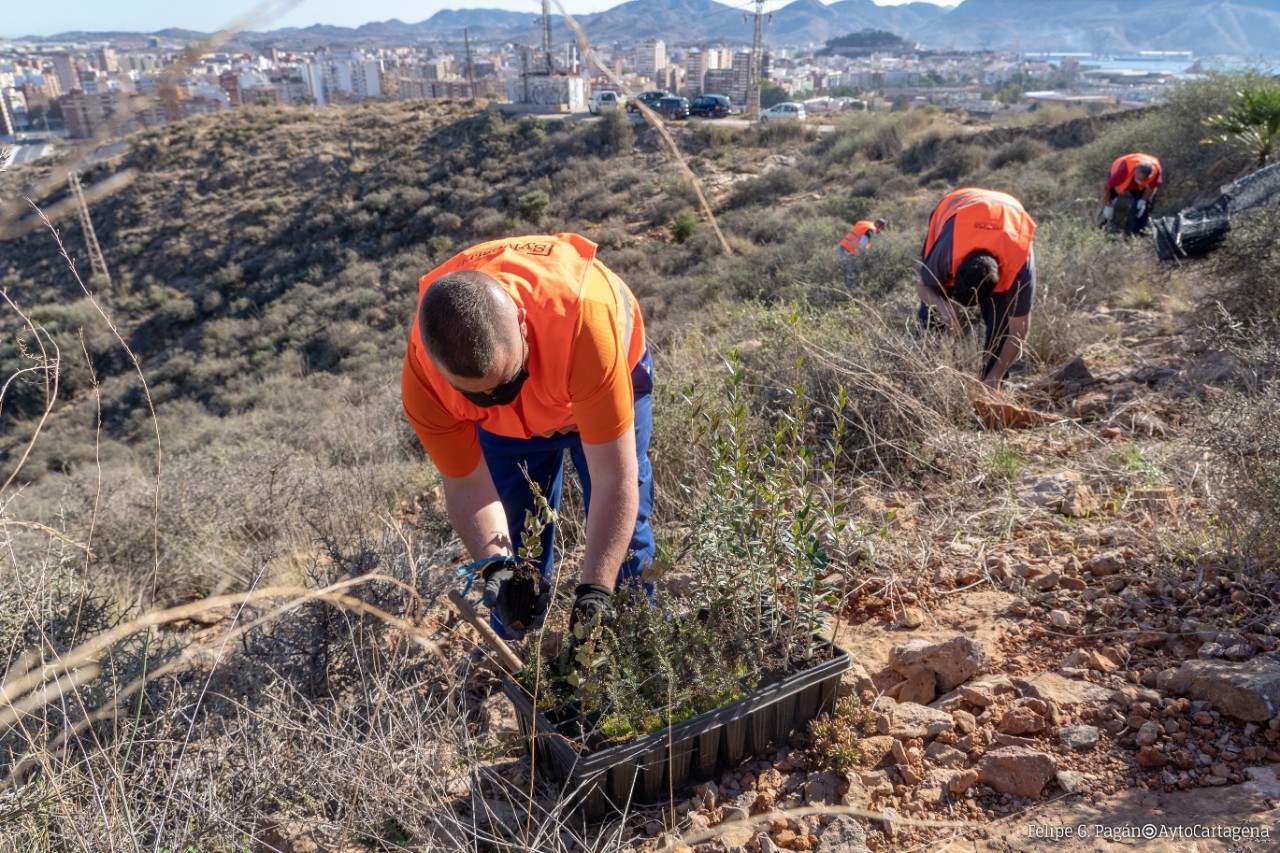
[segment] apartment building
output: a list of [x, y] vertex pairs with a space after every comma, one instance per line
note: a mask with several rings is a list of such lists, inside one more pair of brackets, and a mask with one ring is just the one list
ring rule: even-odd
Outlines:
[[634, 69], [638, 75], [652, 78], [660, 70], [668, 65], [665, 43], [661, 40], [651, 39], [642, 43], [636, 47]]

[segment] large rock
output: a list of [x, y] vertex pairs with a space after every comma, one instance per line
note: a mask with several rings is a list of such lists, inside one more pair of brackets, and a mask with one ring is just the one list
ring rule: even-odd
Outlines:
[[842, 696], [849, 695], [860, 698], [864, 691], [876, 692], [875, 684], [860, 662], [852, 661], [848, 670], [841, 677], [838, 691]]
[[904, 645], [891, 647], [888, 661], [890, 668], [908, 678], [916, 671], [923, 669], [933, 672], [940, 692], [950, 691], [982, 670], [990, 663], [990, 657], [981, 644], [969, 637], [958, 636], [941, 643], [932, 643], [922, 640], [913, 640]]
[[1012, 404], [999, 399], [983, 396], [974, 396], [971, 400], [975, 413], [983, 425], [989, 429], [1023, 429], [1061, 421], [1063, 417], [1054, 413], [1044, 412]]
[[844, 779], [831, 771], [809, 773], [804, 786], [804, 800], [807, 805], [818, 806], [838, 803], [840, 799], [838, 789], [845, 783]]
[[1113, 690], [1085, 681], [1066, 678], [1055, 673], [1045, 672], [1026, 678], [1012, 678], [1013, 685], [1025, 696], [1037, 698], [1056, 706], [1060, 709], [1068, 709], [1082, 705], [1099, 706], [1106, 703], [1112, 695]]
[[954, 729], [955, 722], [951, 714], [944, 711], [912, 703], [900, 703], [877, 718], [877, 730], [879, 734], [889, 736], [899, 740], [915, 738], [931, 738]]
[[1246, 662], [1230, 662], [1215, 660], [1189, 660], [1183, 663], [1173, 679], [1172, 688], [1178, 694], [1197, 700], [1207, 700], [1222, 713], [1244, 721], [1265, 722], [1280, 714], [1280, 663], [1268, 658], [1258, 657]]
[[1014, 493], [1019, 499], [1028, 504], [1056, 511], [1071, 517], [1083, 517], [1099, 508], [1099, 499], [1080, 474], [1071, 470], [1049, 475], [1028, 475], [1014, 485]]
[[870, 853], [866, 843], [866, 833], [862, 825], [852, 815], [838, 815], [819, 834], [821, 853]]
[[1006, 746], [987, 752], [981, 759], [976, 767], [979, 781], [1000, 792], [1022, 797], [1037, 797], [1056, 773], [1056, 764], [1052, 756], [1026, 747]]
[[873, 768], [877, 766], [891, 753], [893, 745], [896, 741], [886, 734], [867, 737], [860, 740], [858, 746], [861, 758], [860, 765]]

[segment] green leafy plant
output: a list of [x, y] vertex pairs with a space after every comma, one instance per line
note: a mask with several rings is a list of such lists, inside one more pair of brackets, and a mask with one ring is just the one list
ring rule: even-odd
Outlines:
[[705, 482], [686, 486], [686, 493], [697, 508], [685, 548], [699, 576], [700, 606], [711, 612], [727, 612], [744, 632], [757, 626], [789, 652], [797, 650], [806, 658], [812, 651], [812, 635], [822, 626], [825, 610], [835, 602], [835, 589], [826, 580], [836, 567], [845, 564], [850, 538], [861, 539], [832, 487], [836, 453], [843, 440], [846, 392], [839, 388], [830, 407], [833, 423], [822, 458], [813, 444], [813, 406], [800, 384], [790, 388], [788, 405], [776, 413], [773, 425], [758, 424], [749, 414], [745, 371], [736, 351], [729, 355], [722, 407], [694, 406], [704, 428], [697, 443], [710, 448]]
[[875, 733], [875, 717], [871, 710], [863, 706], [857, 697], [850, 696], [839, 700], [831, 712], [820, 715], [809, 723], [809, 733], [813, 741], [809, 751], [822, 767], [841, 775], [861, 762], [859, 743], [862, 739]]
[[1228, 110], [1205, 119], [1203, 124], [1219, 133], [1205, 139], [1206, 143], [1233, 144], [1245, 149], [1253, 155], [1259, 168], [1266, 165], [1275, 153], [1280, 140], [1280, 86], [1273, 84], [1260, 84], [1255, 87], [1242, 89], [1236, 93], [1236, 103]]
[[1027, 461], [1024, 456], [1006, 442], [1000, 441], [991, 449], [989, 459], [991, 465], [997, 475], [1007, 480], [1015, 479], [1026, 467]]
[[[688, 596], [676, 597], [659, 591], [651, 598], [637, 585], [626, 587], [615, 597], [616, 618], [599, 627], [576, 624], [557, 660], [544, 652], [518, 677], [542, 711], [571, 717], [569, 734], [593, 746], [641, 735], [731, 702], [772, 678], [783, 677], [830, 654], [830, 646], [817, 638], [827, 612], [839, 605], [833, 581], [860, 537], [834, 493], [835, 452], [843, 437], [843, 417], [835, 416], [822, 453], [814, 446], [814, 406], [798, 385], [770, 426], [749, 415], [744, 370], [732, 352], [722, 395], [711, 400], [687, 398], [702, 428], [697, 443], [711, 449], [704, 480], [687, 483], [684, 490], [694, 508], [691, 532], [674, 555], [677, 561], [690, 563], [698, 580]], [[847, 400], [842, 390], [830, 406], [840, 413]]]
[[682, 244], [692, 236], [698, 225], [697, 217], [693, 213], [685, 211], [679, 214], [673, 219], [670, 226], [673, 238], [677, 244]]
[[1129, 442], [1124, 445], [1112, 451], [1109, 456], [1110, 463], [1129, 473], [1138, 475], [1147, 482], [1158, 482], [1162, 473], [1159, 467], [1145, 455], [1142, 448], [1134, 442]]
[[546, 191], [538, 189], [522, 194], [517, 201], [517, 208], [521, 218], [535, 225], [540, 223], [550, 203], [550, 196]]

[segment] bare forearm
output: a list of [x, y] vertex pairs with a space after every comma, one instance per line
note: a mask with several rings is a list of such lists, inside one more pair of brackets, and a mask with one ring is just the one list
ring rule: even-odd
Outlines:
[[1010, 321], [1009, 333], [1006, 337], [993, 367], [983, 379], [983, 383], [993, 388], [998, 388], [1009, 368], [1021, 351], [1029, 323], [1027, 318], [1015, 318]]
[[603, 490], [593, 477], [592, 503], [588, 515], [585, 553], [581, 576], [581, 583], [597, 584], [611, 589], [615, 586], [619, 570], [625, 559], [636, 521], [638, 494], [634, 479], [625, 483], [616, 483]]
[[628, 430], [624, 435], [603, 445], [583, 444], [592, 483], [591, 501], [588, 510], [586, 548], [580, 582], [613, 588], [627, 552], [636, 521], [639, 499], [639, 479], [634, 430]]
[[961, 334], [960, 322], [954, 306], [944, 294], [937, 290], [922, 283], [917, 283], [917, 293], [920, 299], [936, 313], [956, 337]]
[[472, 559], [513, 553], [505, 513], [483, 460], [475, 471], [463, 478], [442, 477], [444, 485], [446, 508], [450, 520]]

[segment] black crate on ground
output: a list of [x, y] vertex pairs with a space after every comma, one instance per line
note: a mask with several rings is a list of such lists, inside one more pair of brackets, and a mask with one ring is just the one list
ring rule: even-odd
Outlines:
[[1158, 259], [1171, 260], [1203, 256], [1220, 246], [1231, 229], [1230, 215], [1223, 206], [1208, 207], [1210, 208], [1184, 210], [1175, 216], [1152, 220]]
[[792, 729], [803, 726], [833, 702], [840, 676], [852, 665], [847, 652], [830, 644], [831, 658], [757, 690], [729, 704], [627, 742], [585, 754], [583, 746], [560, 734], [543, 713], [534, 714], [533, 704], [526, 690], [510, 678], [504, 678], [503, 690], [515, 707], [522, 735], [528, 737], [536, 775], [560, 786], [563, 797], [573, 800], [582, 816], [592, 818], [636, 804], [652, 804], [666, 799], [669, 792], [697, 782], [714, 779], [718, 773], [764, 751], [771, 743], [781, 743]]

